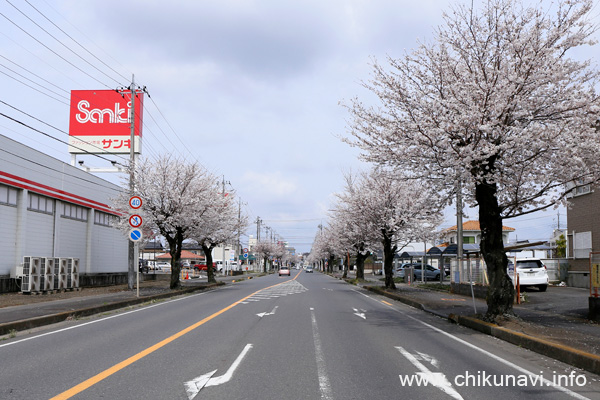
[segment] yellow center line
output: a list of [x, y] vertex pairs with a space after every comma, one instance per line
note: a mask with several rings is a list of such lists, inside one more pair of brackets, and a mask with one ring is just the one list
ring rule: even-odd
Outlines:
[[204, 324], [227, 311], [256, 294], [262, 291], [286, 283], [283, 282], [261, 289], [241, 299], [213, 314], [169, 337], [115, 365], [56, 396], [49, 400], [59, 400], [68, 399], [98, 383], [108, 377], [161, 348]]
[[392, 304], [386, 301], [382, 300], [381, 301], [381, 302], [387, 305], [392, 306]]

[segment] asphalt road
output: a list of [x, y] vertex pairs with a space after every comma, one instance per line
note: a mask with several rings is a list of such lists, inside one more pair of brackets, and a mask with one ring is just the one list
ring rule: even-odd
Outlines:
[[[49, 326], [0, 343], [0, 399], [291, 399], [377, 399], [392, 398], [415, 399], [531, 399], [600, 398], [599, 377], [467, 329], [401, 304], [397, 304], [320, 273], [308, 274], [293, 269], [291, 277], [269, 276], [237, 283], [223, 288], [108, 314]], [[562, 387], [549, 386], [559, 379]]]

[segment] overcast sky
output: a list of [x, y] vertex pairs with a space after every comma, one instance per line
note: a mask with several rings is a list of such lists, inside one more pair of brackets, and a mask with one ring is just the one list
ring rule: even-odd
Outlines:
[[[132, 0], [124, 1], [36, 0], [1, 2], [0, 100], [15, 108], [0, 103], [0, 112], [67, 142], [70, 90], [110, 89], [129, 85], [134, 74], [136, 84], [146, 87], [151, 97], [144, 102], [143, 156], [152, 157], [167, 151], [200, 163], [215, 174], [224, 178], [240, 197], [252, 222], [258, 217], [299, 251], [308, 251], [320, 223], [326, 223], [334, 192], [342, 190], [344, 172], [366, 168], [358, 159], [358, 151], [338, 140], [346, 134], [347, 111], [339, 104], [356, 96], [368, 102], [372, 98], [360, 83], [369, 79], [371, 60], [385, 61], [386, 55], [397, 57], [417, 46], [418, 41], [430, 41], [435, 27], [442, 23], [442, 12], [451, 3], [445, 0], [268, 1]], [[68, 146], [7, 119], [0, 118], [0, 133], [69, 163]], [[518, 230], [510, 239], [547, 239], [558, 223], [556, 210], [504, 222]], [[92, 166], [108, 166], [106, 162], [91, 156], [79, 157]], [[455, 225], [451, 210], [443, 227]], [[106, 179], [119, 182], [118, 174], [102, 175]], [[566, 228], [566, 214], [561, 210], [560, 225]], [[256, 235], [256, 224], [247, 233]], [[467, 217], [477, 219], [473, 211]]]

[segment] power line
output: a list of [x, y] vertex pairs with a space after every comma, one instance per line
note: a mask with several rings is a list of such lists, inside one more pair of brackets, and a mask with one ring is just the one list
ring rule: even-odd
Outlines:
[[[27, 0], [24, 0], [33, 8], [43, 17], [60, 31], [70, 39], [78, 45], [89, 54], [97, 60], [116, 74], [123, 78], [123, 79], [128, 80], [127, 78], [111, 67], [91, 52], [84, 46], [82, 45], [70, 35], [62, 29], [51, 20], [45, 15], [41, 12]], [[117, 83], [119, 82], [115, 80]], [[107, 76], [109, 75], [104, 74]]]
[[73, 67], [92, 79], [104, 86], [110, 89], [110, 87], [91, 75], [86, 72], [53, 50], [32, 35], [17, 24], [1, 12], [0, 15], [28, 36], [61, 59]]

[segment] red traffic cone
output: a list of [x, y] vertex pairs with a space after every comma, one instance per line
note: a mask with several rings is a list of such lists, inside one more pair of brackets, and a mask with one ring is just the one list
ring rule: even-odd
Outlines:
[[189, 271], [186, 271], [186, 275], [185, 279], [188, 280], [189, 280]]

